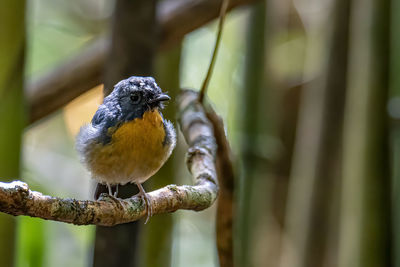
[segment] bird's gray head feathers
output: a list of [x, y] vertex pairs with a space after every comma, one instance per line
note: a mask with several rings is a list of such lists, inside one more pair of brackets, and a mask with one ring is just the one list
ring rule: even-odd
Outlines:
[[111, 94], [105, 98], [103, 104], [113, 113], [117, 115], [119, 121], [129, 121], [143, 116], [144, 112], [153, 108], [163, 108], [162, 102], [169, 99], [168, 95], [165, 95], [152, 77], [137, 77], [133, 76], [121, 81], [116, 84]]

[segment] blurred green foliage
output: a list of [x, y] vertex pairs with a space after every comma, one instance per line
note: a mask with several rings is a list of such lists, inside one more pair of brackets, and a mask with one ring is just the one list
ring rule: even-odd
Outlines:
[[16, 266], [33, 266], [37, 267], [44, 266], [44, 258], [46, 249], [45, 246], [45, 240], [47, 235], [47, 231], [45, 231], [45, 224], [49, 222], [38, 219], [26, 217], [19, 218], [19, 225], [17, 239], [17, 246], [18, 256], [16, 260]]

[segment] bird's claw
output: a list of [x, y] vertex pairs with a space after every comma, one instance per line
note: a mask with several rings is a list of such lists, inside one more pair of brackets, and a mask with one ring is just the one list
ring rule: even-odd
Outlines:
[[153, 212], [153, 211], [150, 199], [147, 193], [145, 193], [139, 192], [136, 196], [140, 197], [142, 199], [146, 206], [146, 212], [147, 216], [146, 217], [145, 223], [146, 225], [149, 220], [151, 216], [152, 218]]

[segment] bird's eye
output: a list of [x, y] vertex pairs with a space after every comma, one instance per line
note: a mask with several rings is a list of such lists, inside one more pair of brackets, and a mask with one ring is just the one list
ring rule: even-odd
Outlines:
[[138, 104], [141, 100], [141, 94], [137, 92], [133, 93], [131, 93], [130, 98], [133, 104]]

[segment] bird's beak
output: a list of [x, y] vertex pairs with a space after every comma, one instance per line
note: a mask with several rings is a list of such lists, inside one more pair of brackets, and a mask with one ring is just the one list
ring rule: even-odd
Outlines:
[[163, 101], [167, 101], [171, 99], [167, 94], [161, 94], [152, 99], [148, 102], [149, 104], [158, 103]]

